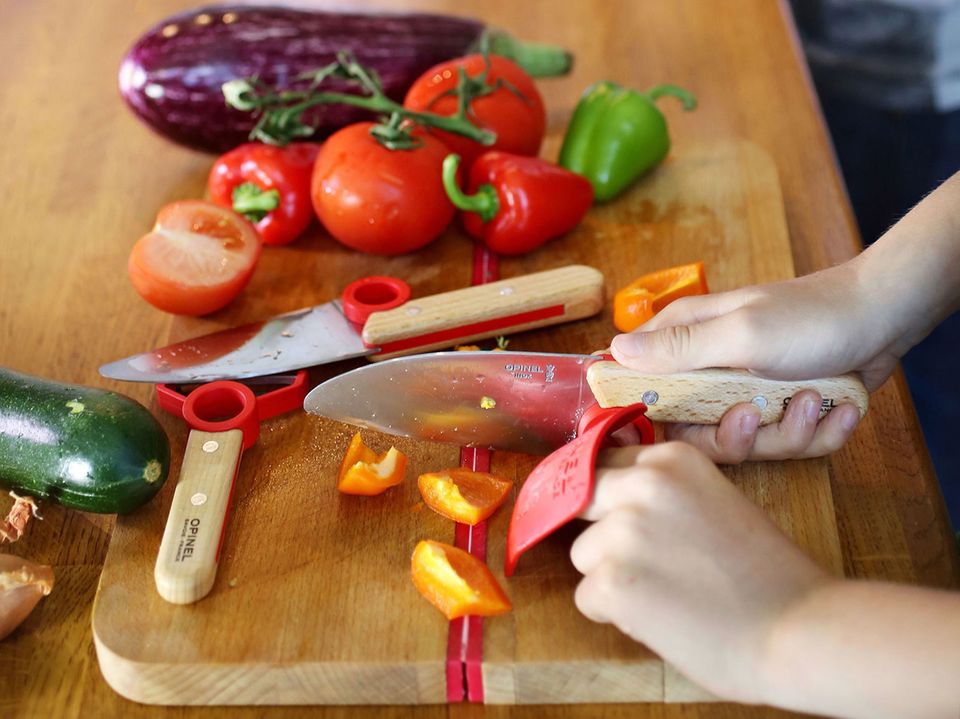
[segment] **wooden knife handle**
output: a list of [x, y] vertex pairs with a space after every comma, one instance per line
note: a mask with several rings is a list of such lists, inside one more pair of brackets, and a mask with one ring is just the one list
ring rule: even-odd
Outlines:
[[374, 360], [444, 348], [478, 340], [573, 320], [596, 314], [603, 305], [603, 276], [597, 269], [581, 265], [574, 265], [411, 300], [398, 308], [371, 314], [363, 329], [363, 341], [382, 350], [370, 357]]
[[168, 603], [183, 604], [195, 602], [208, 594], [214, 583], [219, 559], [219, 550], [233, 484], [241, 456], [243, 436], [240, 429], [214, 433], [192, 430], [189, 435], [179, 480], [174, 495], [157, 559], [154, 575], [158, 592]]
[[750, 401], [761, 409], [761, 424], [770, 424], [780, 420], [790, 399], [801, 390], [813, 389], [822, 395], [821, 417], [839, 403], [852, 403], [858, 407], [862, 419], [868, 408], [868, 393], [859, 378], [854, 374], [803, 381], [783, 381], [761, 378], [745, 370], [729, 369], [709, 369], [669, 374], [644, 374], [610, 361], [596, 362], [587, 369], [587, 381], [600, 407], [617, 407], [642, 402], [648, 405], [647, 416], [653, 421], [710, 424], [717, 423], [725, 412], [734, 404]]

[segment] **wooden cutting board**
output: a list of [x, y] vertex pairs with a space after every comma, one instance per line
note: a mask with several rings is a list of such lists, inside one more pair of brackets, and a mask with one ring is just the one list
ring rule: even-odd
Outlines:
[[[174, 476], [153, 503], [117, 520], [93, 610], [93, 630], [101, 671], [115, 691], [139, 702], [163, 704], [413, 704], [446, 702], [447, 621], [415, 591], [409, 577], [409, 558], [417, 540], [427, 538], [453, 543], [455, 525], [422, 505], [415, 481], [419, 473], [460, 465], [459, 448], [364, 432], [365, 439], [380, 452], [393, 444], [409, 456], [407, 482], [377, 498], [341, 496], [335, 489], [336, 472], [353, 428], [299, 412], [265, 422], [258, 444], [243, 456], [216, 583], [207, 598], [185, 607], [165, 603], [154, 590], [153, 569], [187, 432], [185, 427], [173, 431]], [[608, 305], [600, 316], [561, 328], [540, 330], [511, 338], [511, 349], [587, 352], [607, 346], [613, 333], [611, 300], [614, 290], [646, 271], [703, 259], [712, 291], [793, 277], [793, 265], [776, 169], [762, 149], [742, 141], [677, 148], [664, 164], [616, 202], [594, 209], [577, 230], [534, 254], [501, 262], [503, 277], [574, 263], [592, 264], [606, 275]], [[484, 702], [525, 703], [700, 701], [710, 698], [645, 648], [608, 626], [593, 625], [576, 612], [572, 597], [578, 578], [567, 552], [580, 527], [572, 523], [525, 555], [510, 582], [501, 575], [510, 505], [488, 523], [488, 561], [514, 602], [513, 613], [484, 621], [482, 674]], [[341, 250], [318, 232], [298, 249], [264, 254], [265, 266], [232, 315], [218, 317], [221, 326], [332, 298], [331, 289], [366, 273], [390, 273], [409, 279], [418, 295], [459, 286], [469, 264], [470, 246], [455, 229], [418, 257], [380, 261]], [[843, 567], [826, 463], [813, 460], [745, 465], [724, 472], [822, 565], [839, 574]], [[302, 278], [292, 282], [288, 305], [265, 291], [284, 267], [317, 270], [325, 296], [310, 295]], [[492, 470], [520, 484], [539, 458], [494, 452]], [[214, 328], [212, 319], [178, 323], [172, 341]], [[314, 381], [350, 366], [343, 364], [314, 372]], [[445, 270], [455, 258], [459, 270]], [[555, 156], [555, 143], [544, 155]]]

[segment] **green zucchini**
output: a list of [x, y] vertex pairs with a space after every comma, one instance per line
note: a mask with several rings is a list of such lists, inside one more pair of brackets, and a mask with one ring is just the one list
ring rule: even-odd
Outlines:
[[168, 477], [170, 457], [169, 441], [162, 427], [147, 409], [128, 397], [101, 389], [58, 383], [0, 368], [0, 486], [40, 500], [52, 500], [66, 507], [97, 513], [124, 513], [139, 507], [155, 495]]

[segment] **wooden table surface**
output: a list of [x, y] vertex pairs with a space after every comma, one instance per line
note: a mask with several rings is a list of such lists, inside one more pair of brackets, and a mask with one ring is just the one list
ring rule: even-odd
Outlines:
[[[100, 379], [96, 367], [106, 361], [167, 342], [179, 322], [140, 301], [130, 286], [124, 269], [131, 243], [151, 225], [157, 208], [168, 200], [201, 196], [211, 157], [171, 145], [144, 129], [124, 107], [115, 90], [118, 61], [136, 36], [159, 19], [190, 4], [183, 0], [75, 3], [57, 0], [32, 3], [4, 0], [0, 5], [0, 122], [5, 134], [0, 159], [0, 189], [4, 214], [0, 239], [0, 365], [42, 376], [123, 391], [159, 412], [149, 387]], [[707, 0], [607, 0], [589, 3], [576, 0], [406, 0], [404, 8], [474, 15], [526, 39], [555, 42], [574, 50], [578, 61], [571, 76], [541, 83], [553, 132], [561, 131], [583, 87], [602, 77], [643, 88], [666, 80], [694, 90], [701, 103], [696, 113], [669, 112], [673, 135], [700, 141], [742, 137], [761, 145], [773, 157], [780, 175], [796, 270], [801, 275], [843, 260], [858, 251], [859, 239], [787, 9], [773, 0], [727, 0], [722, 9]], [[510, 711], [523, 716], [618, 717], [623, 716], [682, 717], [783, 716], [783, 712], [724, 704], [495, 708], [465, 705], [405, 708], [168, 709], [136, 705], [115, 695], [101, 678], [91, 638], [90, 611], [114, 519], [50, 507], [12, 552], [55, 567], [57, 587], [19, 631], [0, 645], [0, 711], [6, 716], [96, 717], [275, 716], [498, 716]], [[902, 374], [898, 374], [872, 397], [870, 414], [847, 447], [830, 459], [831, 482], [847, 576], [955, 587], [959, 575], [955, 544]], [[171, 436], [187, 432], [170, 418], [160, 418]], [[402, 4], [380, 0], [351, 5], [395, 8]], [[57, 633], [36, 630], [57, 625]]]

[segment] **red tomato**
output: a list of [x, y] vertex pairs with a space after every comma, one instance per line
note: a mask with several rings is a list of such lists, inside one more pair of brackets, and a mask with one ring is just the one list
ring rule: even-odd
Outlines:
[[[490, 68], [486, 81], [487, 86], [502, 80], [502, 85], [490, 94], [474, 99], [470, 105], [468, 116], [471, 122], [496, 133], [496, 142], [491, 146], [484, 146], [470, 139], [444, 131], [430, 130], [434, 135], [443, 140], [450, 150], [461, 156], [464, 170], [468, 170], [474, 159], [483, 152], [494, 149], [521, 155], [537, 156], [547, 127], [544, 102], [532, 78], [520, 67], [502, 56], [489, 55]], [[428, 70], [416, 80], [407, 93], [403, 106], [416, 111], [428, 111], [447, 116], [456, 114], [458, 98], [446, 93], [457, 88], [458, 67], [463, 67], [470, 78], [478, 76], [485, 68], [484, 55], [476, 54], [439, 64]]]
[[130, 279], [138, 293], [155, 307], [168, 312], [187, 315], [203, 315], [220, 309], [236, 297], [249, 280], [261, 252], [261, 242], [255, 228], [244, 219], [232, 211], [204, 201], [191, 200], [170, 203], [159, 210], [153, 230], [140, 238], [132, 250], [128, 264]]
[[[208, 192], [211, 200], [218, 205], [233, 209], [254, 222], [265, 245], [280, 245], [292, 242], [306, 230], [313, 218], [310, 197], [310, 187], [313, 165], [319, 146], [312, 143], [293, 143], [282, 148], [260, 143], [247, 143], [227, 152], [215, 162], [208, 179]], [[245, 184], [253, 184], [253, 193], [275, 190], [280, 195], [275, 209], [251, 215], [246, 214], [242, 198], [234, 197], [235, 188]]]
[[409, 252], [425, 246], [441, 234], [454, 216], [454, 207], [447, 197], [442, 182], [442, 161], [449, 151], [442, 142], [424, 133], [417, 134], [423, 144], [411, 150], [390, 150], [380, 144], [369, 132], [374, 123], [366, 122], [349, 125], [329, 137], [323, 145], [315, 163], [312, 184], [313, 206], [322, 224], [335, 239], [353, 249], [376, 254], [393, 255]]

